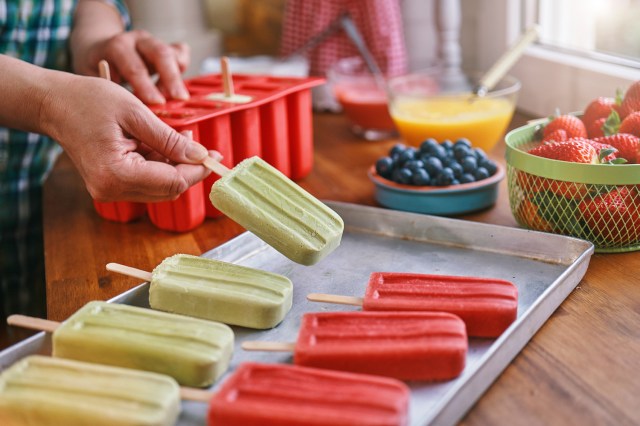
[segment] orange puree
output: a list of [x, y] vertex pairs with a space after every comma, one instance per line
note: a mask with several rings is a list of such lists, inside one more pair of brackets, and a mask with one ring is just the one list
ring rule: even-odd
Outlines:
[[468, 138], [474, 146], [489, 151], [503, 135], [513, 114], [514, 106], [509, 100], [498, 98], [486, 98], [470, 100], [471, 94], [465, 94], [460, 96], [429, 99], [399, 99], [394, 102], [391, 112], [397, 128], [403, 138], [408, 144], [417, 146], [427, 138], [434, 138], [440, 142], [446, 139], [453, 141], [460, 138]]

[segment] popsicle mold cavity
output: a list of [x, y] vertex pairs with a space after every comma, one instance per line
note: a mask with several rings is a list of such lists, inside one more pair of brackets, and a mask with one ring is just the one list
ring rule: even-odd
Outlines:
[[106, 426], [167, 426], [175, 424], [180, 408], [179, 385], [171, 378], [165, 375], [35, 355], [20, 360], [0, 375], [0, 424], [7, 426], [72, 426], [79, 425]]
[[315, 264], [337, 247], [340, 243], [344, 227], [343, 221], [339, 215], [292, 181], [279, 171], [258, 157], [251, 157], [241, 162], [228, 173], [216, 181], [211, 188], [210, 199], [213, 205], [219, 210], [293, 261], [305, 265]]
[[272, 328], [282, 321], [292, 305], [293, 284], [286, 276], [220, 261], [190, 255], [178, 254], [167, 258], [153, 270], [149, 294], [149, 303], [152, 308], [235, 325], [259, 329]]
[[178, 381], [181, 385], [200, 387], [210, 385], [227, 370], [233, 347], [234, 335], [232, 330], [225, 324], [126, 305], [94, 301], [85, 305], [60, 326], [53, 334], [53, 356], [58, 357], [156, 372], [169, 375]]
[[294, 353], [294, 364], [307, 366], [386, 376], [404, 380], [447, 380], [457, 377], [464, 369], [468, 345], [468, 341], [464, 322], [455, 315], [438, 312], [363, 312], [307, 313], [303, 317]]
[[457, 315], [466, 323], [467, 335], [477, 337], [498, 337], [517, 317], [518, 294], [517, 287], [511, 282], [499, 279], [489, 278], [401, 273], [377, 272], [371, 274], [364, 298], [363, 309], [369, 311], [438, 311], [451, 313]]
[[409, 388], [403, 383], [393, 379], [360, 374], [348, 373], [281, 364], [266, 364], [244, 363], [223, 385], [210, 404], [209, 424], [220, 426], [308, 425], [345, 426], [357, 425], [368, 426], [404, 426], [408, 420]]

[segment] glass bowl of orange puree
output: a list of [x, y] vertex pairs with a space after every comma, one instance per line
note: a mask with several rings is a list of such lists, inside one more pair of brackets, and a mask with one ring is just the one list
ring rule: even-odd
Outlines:
[[455, 71], [437, 67], [427, 70], [393, 78], [388, 81], [388, 89], [390, 114], [401, 136], [408, 145], [419, 146], [426, 138], [434, 138], [440, 142], [448, 139], [452, 141], [462, 138], [468, 138], [474, 146], [489, 152], [501, 140], [513, 115], [521, 83], [513, 76], [506, 76], [490, 91], [482, 97], [472, 96], [473, 90], [483, 73], [466, 71]]
[[328, 71], [327, 75], [328, 83], [334, 96], [339, 103], [350, 124], [351, 130], [358, 136], [367, 140], [379, 140], [397, 137], [395, 125], [389, 113], [387, 92], [384, 87], [380, 87], [373, 76], [368, 70], [363, 60], [359, 57], [349, 57], [338, 60]]

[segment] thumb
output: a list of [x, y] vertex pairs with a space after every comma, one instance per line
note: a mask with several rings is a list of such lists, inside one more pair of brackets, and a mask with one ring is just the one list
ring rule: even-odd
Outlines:
[[177, 132], [157, 117], [150, 111], [141, 113], [145, 116], [133, 122], [131, 128], [127, 130], [129, 134], [160, 154], [172, 161], [178, 163], [201, 164], [208, 155], [208, 150], [202, 145], [188, 137]]

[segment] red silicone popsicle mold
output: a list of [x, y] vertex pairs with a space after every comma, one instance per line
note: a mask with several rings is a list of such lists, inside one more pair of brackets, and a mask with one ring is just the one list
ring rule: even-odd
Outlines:
[[[240, 103], [227, 101], [223, 96], [223, 82], [220, 73], [195, 77], [184, 81], [192, 97], [187, 101], [170, 101], [163, 105], [151, 105], [150, 109], [166, 123], [178, 131], [192, 131], [194, 140], [198, 141], [208, 149], [220, 151], [224, 158], [222, 163], [230, 168], [244, 159], [258, 155], [293, 180], [304, 178], [312, 170], [313, 154], [311, 88], [324, 83], [325, 79], [314, 77], [306, 78], [251, 75], [233, 75], [234, 94], [251, 97], [248, 102]], [[152, 223], [161, 229], [182, 232], [196, 228], [208, 217], [218, 217], [222, 214], [208, 202], [208, 194], [212, 185], [219, 176], [212, 174], [202, 183], [193, 186], [175, 201], [143, 204], [122, 202], [114, 203], [94, 203], [95, 209], [102, 218], [120, 222], [129, 222], [147, 213]]]

